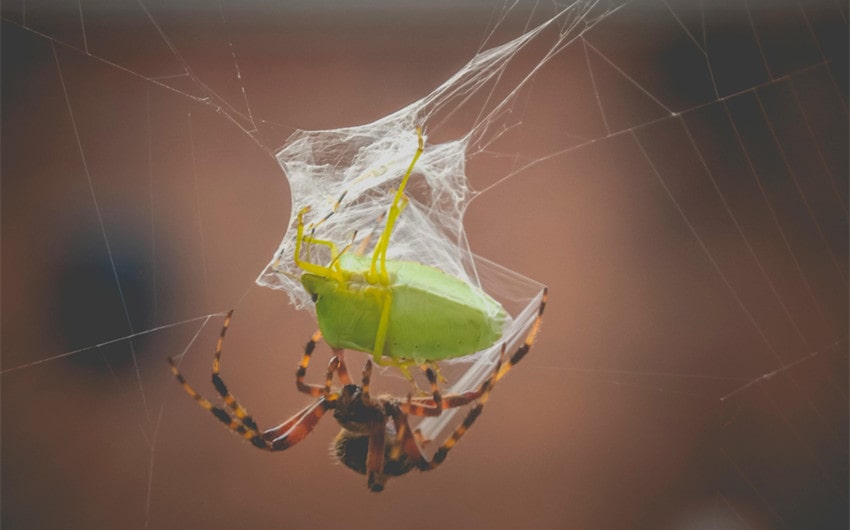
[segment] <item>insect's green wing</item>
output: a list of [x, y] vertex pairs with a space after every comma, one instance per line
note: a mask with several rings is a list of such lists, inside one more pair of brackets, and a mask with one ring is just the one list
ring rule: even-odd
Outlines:
[[[434, 268], [415, 262], [388, 260], [386, 264], [391, 280], [389, 287], [392, 299], [387, 336], [383, 355], [397, 360], [408, 360], [417, 362], [434, 361], [468, 355], [489, 347], [501, 337], [507, 314], [500, 304], [484, 292], [455, 277]], [[362, 273], [369, 269], [371, 258], [344, 254], [339, 258], [342, 268], [355, 274], [344, 284], [306, 274], [301, 278], [309, 292], [318, 294], [316, 309], [320, 327], [327, 343], [333, 347], [347, 348], [368, 352], [373, 352], [383, 299], [378, 292], [385, 287], [365, 283]]]

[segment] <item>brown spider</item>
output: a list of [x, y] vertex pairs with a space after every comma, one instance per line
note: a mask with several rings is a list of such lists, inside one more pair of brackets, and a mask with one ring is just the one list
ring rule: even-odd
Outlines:
[[[342, 463], [358, 473], [367, 475], [369, 489], [376, 492], [382, 491], [388, 478], [405, 474], [415, 468], [424, 471], [436, 468], [479, 416], [494, 384], [525, 356], [533, 344], [540, 326], [546, 302], [545, 290], [538, 314], [524, 342], [504, 364], [504, 344], [499, 362], [489, 377], [475, 391], [442, 395], [439, 390], [435, 371], [429, 366], [425, 371], [432, 390], [430, 397], [413, 397], [409, 395], [403, 400], [387, 395], [372, 397], [369, 391], [372, 361], [368, 360], [363, 368], [361, 385], [354, 384], [349, 376], [341, 349], [335, 349], [327, 370], [324, 385], [306, 384], [304, 379], [313, 351], [322, 334], [317, 331], [307, 344], [296, 374], [296, 389], [319, 399], [276, 427], [262, 431], [244, 407], [239, 404], [220, 377], [220, 360], [224, 339], [233, 311], [226, 316], [217, 344], [213, 364], [212, 383], [230, 411], [214, 405], [191, 387], [179, 371], [174, 361], [168, 358], [172, 371], [183, 388], [202, 407], [257, 448], [272, 451], [284, 451], [304, 439], [315, 427], [322, 416], [330, 409], [342, 428], [331, 448]], [[412, 431], [408, 421], [408, 416], [438, 416], [445, 409], [463, 406], [477, 400], [463, 421], [437, 450], [430, 460], [421, 452], [421, 446], [428, 442], [417, 432]], [[331, 388], [334, 373], [344, 385], [336, 391]]]

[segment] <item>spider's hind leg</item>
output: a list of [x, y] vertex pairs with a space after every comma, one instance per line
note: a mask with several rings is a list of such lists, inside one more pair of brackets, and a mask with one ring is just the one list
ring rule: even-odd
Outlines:
[[226, 318], [217, 344], [213, 365], [213, 384], [227, 406], [234, 414], [229, 413], [227, 409], [214, 405], [199, 393], [187, 382], [172, 358], [167, 358], [172, 372], [186, 393], [190, 395], [200, 406], [208, 411], [232, 431], [238, 434], [257, 448], [272, 451], [284, 450], [299, 442], [311, 432], [325, 412], [334, 406], [325, 397], [329, 391], [330, 381], [334, 372], [340, 365], [339, 359], [335, 358], [331, 360], [326, 378], [325, 393], [320, 399], [301, 411], [279, 426], [260, 434], [258, 425], [229, 391], [220, 374], [221, 355], [224, 338], [229, 325], [233, 311], [230, 311]]
[[530, 350], [534, 343], [539, 332], [542, 322], [542, 318], [548, 299], [548, 288], [544, 288], [542, 296], [538, 309], [538, 313], [528, 333], [524, 342], [512, 355], [508, 361], [504, 363], [496, 376], [495, 381], [499, 381], [512, 368], [521, 361]]
[[[476, 391], [480, 395], [475, 406], [470, 409], [463, 421], [453, 432], [449, 438], [437, 449], [428, 465], [425, 469], [428, 470], [438, 467], [445, 459], [448, 453], [471, 427], [482, 411], [484, 406], [489, 398], [490, 392], [498, 379], [498, 375], [502, 366], [501, 356], [493, 372], [488, 379], [484, 381]], [[502, 350], [504, 356], [504, 344]]]
[[502, 362], [505, 352], [505, 345], [503, 344], [499, 363], [489, 378], [474, 392], [470, 396], [480, 393], [477, 403], [469, 412], [463, 421], [452, 434], [438, 449], [435, 453], [428, 469], [434, 469], [444, 461], [448, 453], [457, 443], [473, 424], [481, 413], [486, 402], [489, 398], [489, 394], [495, 384], [514, 366], [519, 363], [530, 350], [534, 343], [542, 323], [542, 318], [548, 298], [548, 289], [544, 288], [537, 315], [523, 343], [510, 357], [506, 362]]

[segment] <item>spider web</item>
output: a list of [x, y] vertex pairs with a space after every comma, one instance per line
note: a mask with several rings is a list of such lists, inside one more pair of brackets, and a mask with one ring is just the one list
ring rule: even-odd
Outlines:
[[[272, 154], [296, 130], [327, 130], [373, 122], [430, 93], [480, 51], [513, 40], [566, 6], [545, 3], [387, 8], [221, 3], [26, 2], [3, 3], [2, 319], [2, 527], [11, 528], [328, 527], [530, 526], [545, 528], [847, 528], [848, 328], [847, 7], [839, 2], [702, 2], [667, 0], [582, 4], [585, 32], [548, 52], [569, 23], [562, 19], [543, 37], [513, 55], [510, 66], [470, 101], [454, 100], [429, 125], [429, 146], [456, 139], [483, 122], [487, 133], [470, 151], [466, 171], [475, 194], [462, 220], [471, 251], [549, 285], [551, 295], [542, 334], [531, 355], [496, 387], [479, 421], [438, 471], [393, 480], [380, 496], [367, 494], [364, 478], [328, 465], [327, 446], [337, 426], [328, 418], [300, 446], [274, 457], [241, 444], [183, 394], [167, 370], [166, 356], [182, 357], [187, 379], [210, 398], [209, 367], [224, 311], [237, 307], [222, 361], [225, 381], [263, 426], [284, 419], [307, 404], [293, 389], [292, 372], [315, 322], [276, 292], [253, 286], [290, 220], [290, 191]], [[320, 379], [326, 357], [318, 354], [307, 377]], [[440, 511], [439, 518], [409, 513], [421, 504]], [[518, 87], [520, 91], [492, 117], [486, 113]]]

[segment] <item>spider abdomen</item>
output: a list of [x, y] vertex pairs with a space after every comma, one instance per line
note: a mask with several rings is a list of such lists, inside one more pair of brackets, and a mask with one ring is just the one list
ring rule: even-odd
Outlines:
[[[357, 473], [365, 475], [367, 471], [366, 463], [369, 445], [369, 435], [358, 434], [342, 429], [337, 435], [332, 444], [331, 450], [333, 455], [337, 457], [340, 462]], [[387, 428], [385, 436], [386, 444], [384, 448], [385, 456], [382, 470], [384, 475], [395, 477], [403, 475], [416, 468], [404, 452], [400, 452], [398, 459], [392, 459], [391, 455], [396, 443], [394, 429]]]

